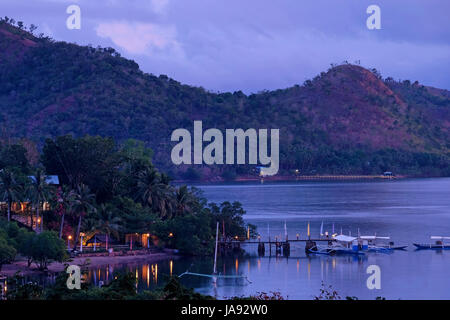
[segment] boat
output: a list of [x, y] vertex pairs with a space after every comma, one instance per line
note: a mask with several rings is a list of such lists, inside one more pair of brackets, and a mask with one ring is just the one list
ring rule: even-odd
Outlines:
[[214, 285], [216, 285], [219, 278], [220, 279], [234, 279], [236, 280], [243, 279], [251, 283], [247, 276], [243, 275], [224, 275], [220, 273], [217, 272], [217, 258], [218, 244], [218, 240], [219, 222], [217, 222], [215, 250], [213, 272], [212, 274], [195, 273], [187, 271], [179, 275], [180, 278], [187, 275], [211, 278]]
[[418, 250], [426, 249], [445, 250], [450, 249], [450, 243], [445, 243], [444, 240], [450, 240], [450, 237], [446, 236], [431, 236], [430, 239], [435, 240], [436, 240], [435, 243], [425, 244], [421, 244], [413, 243], [413, 244]]
[[387, 253], [391, 252], [395, 250], [404, 250], [408, 247], [407, 245], [399, 246], [395, 246], [394, 242], [390, 241], [390, 237], [386, 236], [378, 236], [375, 235], [371, 236], [359, 236], [359, 240], [363, 243], [363, 247], [365, 248], [364, 243], [365, 245], [365, 241], [367, 241], [367, 251], [370, 252], [378, 252]]
[[313, 254], [332, 255], [365, 255], [363, 248], [358, 241], [358, 237], [347, 236], [342, 234], [333, 237], [329, 241], [327, 245], [317, 245], [314, 241], [312, 244], [306, 251]]
[[332, 248], [335, 250], [336, 254], [344, 254], [359, 255], [363, 255], [366, 253], [363, 251], [368, 250], [359, 242], [357, 237], [347, 236], [342, 234], [334, 237], [335, 242], [332, 243]]

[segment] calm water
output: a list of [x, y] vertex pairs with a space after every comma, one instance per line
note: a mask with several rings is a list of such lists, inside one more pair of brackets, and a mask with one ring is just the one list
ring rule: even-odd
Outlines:
[[[334, 222], [336, 231], [356, 235], [359, 229], [361, 234], [388, 236], [397, 244], [409, 245], [406, 251], [398, 251], [391, 254], [368, 254], [360, 258], [344, 256], [331, 257], [323, 256], [306, 257], [302, 243], [291, 247], [291, 257], [258, 257], [255, 246], [247, 246], [248, 257], [236, 259], [219, 260], [219, 271], [225, 274], [246, 274], [252, 283], [220, 280], [215, 287], [208, 278], [183, 277], [183, 283], [202, 293], [215, 295], [219, 298], [254, 294], [258, 292], [277, 291], [291, 299], [311, 299], [318, 294], [322, 283], [332, 286], [342, 296], [356, 296], [362, 299], [371, 299], [381, 296], [391, 299], [450, 299], [450, 250], [441, 252], [431, 251], [415, 251], [411, 242], [428, 242], [431, 235], [441, 235], [450, 236], [450, 178], [373, 182], [317, 182], [203, 185], [199, 186], [210, 202], [221, 202], [227, 200], [241, 202], [247, 211], [246, 220], [257, 225], [262, 238], [267, 238], [269, 231], [272, 238], [278, 235], [284, 237], [284, 222], [286, 221], [289, 238], [295, 238], [297, 233], [304, 239], [308, 220], [311, 224], [312, 236], [318, 235], [321, 222], [324, 221], [324, 230], [331, 231]], [[161, 262], [156, 264], [122, 265], [94, 270], [89, 274], [92, 282], [109, 280], [115, 271], [129, 270], [137, 275], [139, 289], [153, 288], [164, 283], [165, 277], [171, 274], [180, 274], [188, 269], [192, 272], [212, 273], [213, 259], [183, 259]], [[368, 290], [366, 268], [373, 263], [381, 267], [381, 290]]]

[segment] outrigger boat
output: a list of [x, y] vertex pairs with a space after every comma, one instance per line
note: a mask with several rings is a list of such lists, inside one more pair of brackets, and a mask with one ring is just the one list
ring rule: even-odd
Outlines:
[[216, 285], [219, 278], [220, 279], [237, 279], [235, 280], [243, 279], [251, 283], [247, 276], [243, 275], [224, 275], [220, 273], [217, 273], [217, 258], [218, 244], [218, 240], [219, 222], [217, 222], [216, 236], [215, 251], [214, 262], [213, 273], [209, 274], [195, 273], [187, 271], [179, 275], [180, 279], [183, 276], [187, 275], [211, 278], [214, 285]]
[[407, 245], [403, 246], [396, 246], [395, 247], [394, 242], [390, 241], [390, 237], [383, 236], [379, 236], [373, 235], [375, 236], [359, 236], [360, 241], [362, 242], [364, 247], [364, 242], [367, 241], [367, 251], [372, 252], [382, 252], [386, 253], [391, 252], [394, 250], [403, 250], [407, 248]]
[[421, 250], [422, 249], [429, 249], [442, 250], [446, 250], [450, 249], [450, 243], [444, 243], [444, 240], [450, 240], [450, 237], [438, 236], [431, 236], [430, 239], [435, 240], [436, 240], [434, 244], [421, 244], [413, 243], [413, 245], [417, 247], [417, 249]]
[[365, 255], [364, 250], [365, 248], [358, 242], [358, 238], [350, 236], [342, 235], [343, 234], [332, 237], [327, 245], [319, 245], [315, 244], [310, 248], [306, 249], [308, 253], [316, 254], [331, 255], [347, 254], [356, 255]]
[[390, 253], [396, 250], [403, 250], [407, 248], [407, 245], [403, 246], [395, 246], [393, 242], [389, 241], [387, 244], [386, 241], [390, 240], [390, 237], [370, 236], [360, 236], [356, 237], [341, 235], [334, 236], [330, 240], [327, 245], [319, 245], [315, 244], [306, 251], [310, 253], [327, 255], [342, 254], [362, 255], [367, 252]]
[[361, 255], [366, 254], [363, 252], [367, 250], [367, 245], [362, 244], [359, 242], [357, 237], [342, 235], [342, 234], [334, 237], [334, 238], [336, 242], [332, 244], [336, 252], [336, 254], [344, 254]]

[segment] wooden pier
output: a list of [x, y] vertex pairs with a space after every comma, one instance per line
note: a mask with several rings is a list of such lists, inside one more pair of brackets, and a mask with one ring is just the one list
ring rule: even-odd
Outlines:
[[225, 255], [231, 252], [233, 253], [237, 253], [241, 251], [241, 246], [244, 245], [258, 244], [258, 253], [260, 256], [264, 256], [266, 252], [266, 246], [268, 246], [269, 256], [272, 256], [272, 245], [275, 255], [282, 255], [287, 257], [290, 255], [290, 251], [291, 243], [305, 243], [305, 252], [310, 248], [315, 246], [317, 242], [331, 242], [336, 240], [331, 238], [307, 239], [297, 239], [299, 238], [290, 240], [289, 239], [281, 240], [269, 240], [271, 239], [265, 241], [261, 240], [248, 240], [244, 241], [236, 240], [223, 240], [218, 242], [219, 247], [219, 251], [221, 255]]

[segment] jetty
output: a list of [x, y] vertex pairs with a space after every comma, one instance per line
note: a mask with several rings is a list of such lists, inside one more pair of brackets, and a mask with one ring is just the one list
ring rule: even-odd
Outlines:
[[290, 256], [291, 243], [305, 243], [305, 251], [315, 246], [317, 242], [326, 242], [328, 243], [336, 240], [330, 237], [329, 238], [325, 238], [311, 239], [313, 238], [302, 239], [298, 238], [294, 239], [290, 239], [278, 240], [279, 239], [271, 240], [223, 240], [218, 242], [218, 250], [221, 255], [226, 255], [230, 253], [235, 253], [241, 251], [241, 247], [247, 245], [258, 245], [258, 253], [261, 257], [266, 255], [266, 248], [270, 257], [272, 253], [276, 255]]

